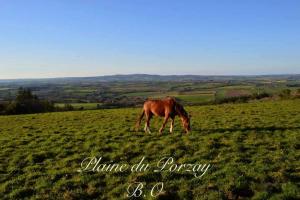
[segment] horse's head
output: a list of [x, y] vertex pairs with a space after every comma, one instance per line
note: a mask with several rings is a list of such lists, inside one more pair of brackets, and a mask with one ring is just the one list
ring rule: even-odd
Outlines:
[[191, 130], [190, 125], [190, 117], [187, 115], [183, 115], [181, 118], [182, 124], [184, 128], [186, 133], [187, 133]]
[[182, 105], [178, 104], [177, 103], [176, 108], [177, 112], [181, 119], [183, 127], [184, 127], [186, 133], [187, 133], [191, 130], [190, 125], [190, 117], [183, 107]]

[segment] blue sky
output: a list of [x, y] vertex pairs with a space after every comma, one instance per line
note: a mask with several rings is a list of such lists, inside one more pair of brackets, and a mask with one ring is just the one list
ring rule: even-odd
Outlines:
[[0, 0], [0, 79], [17, 78], [61, 77], [70, 76], [92, 76], [114, 74], [146, 73], [155, 74], [189, 74], [212, 75], [227, 75], [300, 73], [300, 0], [208, 0], [204, 1], [146, 0], [108, 0], [104, 1], [88, 0], [53, 0], [49, 1], [13, 0]]

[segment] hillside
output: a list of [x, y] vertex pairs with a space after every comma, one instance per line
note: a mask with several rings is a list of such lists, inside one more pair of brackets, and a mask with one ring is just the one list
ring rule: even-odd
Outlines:
[[[152, 135], [146, 134], [142, 131], [134, 132], [133, 128], [140, 110], [132, 108], [52, 113], [12, 116], [0, 116], [0, 140], [1, 146], [0, 157], [1, 163], [0, 194], [6, 199], [17, 199], [23, 197], [38, 199], [126, 199], [128, 184], [135, 182], [142, 182], [146, 184], [144, 191], [145, 199], [154, 199], [149, 194], [152, 186], [159, 182], [164, 182], [164, 192], [156, 198], [189, 199], [245, 199], [249, 198], [260, 199], [272, 198], [277, 199], [294, 199], [299, 198], [300, 168], [300, 100], [257, 102], [243, 104], [231, 104], [187, 107], [188, 112], [192, 115], [192, 132], [187, 135], [182, 134], [180, 122], [177, 117], [173, 135], [168, 133], [169, 123], [162, 136], [157, 133], [163, 119], [156, 119], [151, 122]], [[146, 161], [155, 165], [159, 159], [165, 156], [171, 156], [179, 163], [208, 163], [212, 166], [202, 178], [195, 178], [193, 174], [185, 172], [171, 173], [166, 172], [156, 173], [150, 171], [138, 173], [122, 172], [115, 173], [85, 172], [79, 173], [80, 165], [83, 159], [90, 156], [102, 157], [103, 162], [136, 163], [144, 156]]]

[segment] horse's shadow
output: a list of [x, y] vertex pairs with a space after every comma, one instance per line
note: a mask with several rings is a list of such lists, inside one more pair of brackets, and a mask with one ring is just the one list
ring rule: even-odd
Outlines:
[[[300, 132], [300, 126], [266, 126], [262, 127], [242, 127], [222, 128], [206, 128], [196, 127], [192, 127], [192, 132], [205, 133], [209, 134], [210, 133], [217, 133], [234, 132], [238, 132], [255, 131], [259, 132], [272, 131], [270, 132], [278, 131], [295, 130], [299, 130]], [[130, 132], [133, 132], [141, 134], [145, 134], [144, 130], [140, 129], [137, 132], [133, 127], [132, 129], [131, 127]], [[184, 130], [174, 130], [175, 134], [176, 132], [178, 133], [185, 134]], [[154, 129], [153, 128], [152, 134], [158, 132], [158, 130]], [[164, 133], [169, 133], [168, 131], [164, 131]]]
[[243, 132], [248, 131], [256, 131], [260, 132], [267, 131], [278, 131], [295, 130], [300, 130], [300, 126], [266, 126], [262, 127], [244, 127], [238, 128], [240, 127], [226, 128], [210, 128], [206, 129], [200, 128], [194, 128], [191, 130], [198, 132], [214, 133], [219, 132], [219, 133], [228, 132], [235, 132], [239, 131]]

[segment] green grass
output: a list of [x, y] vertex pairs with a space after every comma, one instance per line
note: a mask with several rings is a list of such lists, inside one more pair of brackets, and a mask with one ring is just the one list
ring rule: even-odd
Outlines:
[[[300, 168], [300, 100], [291, 100], [290, 101], [258, 102], [243, 104], [231, 104], [207, 106], [187, 107], [188, 112], [192, 114], [192, 131], [189, 135], [182, 134], [179, 118], [176, 121], [174, 133], [169, 135], [167, 127], [162, 136], [157, 133], [162, 120], [155, 118], [151, 124], [152, 134], [146, 134], [142, 132], [134, 132], [133, 127], [141, 109], [117, 109], [52, 113], [12, 116], [0, 116], [0, 141], [1, 145], [0, 158], [0, 189], [1, 199], [125, 199], [126, 191], [128, 184], [137, 181], [146, 183], [147, 187], [159, 182], [164, 182], [165, 193], [160, 198], [173, 199], [294, 199], [299, 198]], [[131, 164], [136, 163], [142, 156], [146, 156], [146, 160], [151, 164], [155, 164], [160, 157], [168, 155], [174, 157], [178, 163], [187, 162], [211, 163], [212, 167], [201, 179], [196, 179], [189, 173], [154, 173], [150, 172], [136, 173], [77, 173], [81, 162], [85, 157], [94, 156], [102, 156], [105, 161], [125, 162]], [[154, 199], [149, 197], [149, 189], [145, 189], [146, 199]]]

